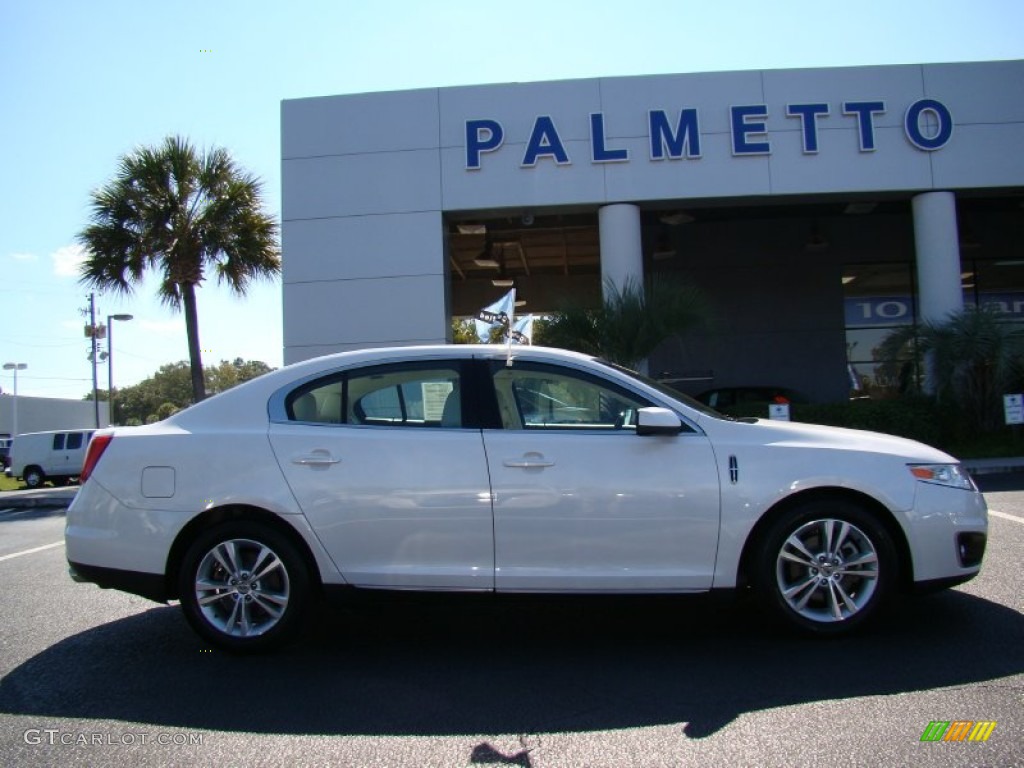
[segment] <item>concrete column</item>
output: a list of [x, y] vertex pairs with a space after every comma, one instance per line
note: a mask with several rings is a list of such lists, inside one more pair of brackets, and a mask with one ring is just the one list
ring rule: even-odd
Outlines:
[[912, 203], [919, 296], [920, 318], [922, 322], [942, 323], [950, 313], [963, 309], [960, 254], [954, 193], [942, 191], [919, 194], [913, 198]]
[[[950, 314], [963, 309], [963, 298], [958, 233], [954, 193], [942, 191], [919, 194], [912, 199], [918, 285], [919, 316], [922, 323], [942, 323]], [[934, 356], [930, 354], [924, 358], [924, 392], [935, 393], [937, 379]]]
[[635, 205], [627, 204], [614, 204], [602, 207], [599, 211], [599, 230], [602, 289], [609, 283], [621, 289], [630, 278], [639, 285], [643, 285], [643, 266], [641, 242], [641, 225], [639, 208]]

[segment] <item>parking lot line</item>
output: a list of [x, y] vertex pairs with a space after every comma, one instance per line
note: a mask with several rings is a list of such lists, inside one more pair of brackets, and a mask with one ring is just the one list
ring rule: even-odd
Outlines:
[[0, 562], [49, 549], [64, 545], [63, 541], [57, 542], [10, 554], [2, 556], [0, 556]]
[[1021, 524], [1024, 524], [1024, 518], [993, 510], [988, 510], [988, 514], [997, 517], [1011, 521]]
[[41, 508], [38, 507], [18, 507], [14, 508], [8, 508], [0, 511], [0, 514], [7, 518], [13, 517], [24, 514], [37, 511]]

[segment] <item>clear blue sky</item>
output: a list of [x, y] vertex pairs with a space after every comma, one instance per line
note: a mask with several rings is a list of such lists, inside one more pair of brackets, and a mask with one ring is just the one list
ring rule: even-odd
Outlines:
[[[187, 0], [159, 3], [145, 1], [1, 0], [0, 13], [0, 362], [25, 362], [30, 367], [19, 375], [19, 394], [79, 398], [92, 387], [80, 309], [87, 293], [77, 282], [76, 234], [87, 222], [89, 192], [109, 180], [122, 153], [177, 132], [200, 146], [226, 146], [242, 166], [264, 179], [266, 209], [280, 216], [280, 101], [287, 98], [456, 85], [642, 74], [964, 61], [1024, 58], [1024, 0], [863, 0], [859, 2], [734, 2], [559, 0], [494, 3], [460, 0], [333, 1]], [[261, 284], [243, 301], [211, 282], [199, 291], [201, 338], [207, 363], [242, 357], [280, 366], [282, 358], [280, 283]], [[115, 384], [123, 386], [144, 379], [164, 363], [187, 359], [183, 321], [154, 299], [156, 280], [149, 280], [127, 301], [105, 296], [97, 301], [101, 314], [132, 313], [136, 318], [115, 328]], [[11, 392], [12, 374], [3, 371], [0, 387]]]

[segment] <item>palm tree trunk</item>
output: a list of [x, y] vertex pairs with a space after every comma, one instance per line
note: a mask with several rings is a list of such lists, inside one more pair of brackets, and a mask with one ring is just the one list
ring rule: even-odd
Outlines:
[[199, 337], [197, 309], [194, 283], [185, 282], [180, 285], [185, 319], [190, 361], [193, 396], [193, 402], [197, 403], [205, 399], [206, 395]]

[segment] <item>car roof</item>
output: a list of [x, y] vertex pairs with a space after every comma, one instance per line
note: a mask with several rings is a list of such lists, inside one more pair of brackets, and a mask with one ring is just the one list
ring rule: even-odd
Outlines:
[[89, 427], [85, 428], [71, 428], [19, 433], [19, 434], [6, 439], [12, 440], [17, 437], [38, 436], [51, 436], [56, 434], [75, 433], [84, 433], [97, 431], [96, 427]]
[[567, 350], [529, 345], [479, 344], [437, 344], [364, 348], [334, 353], [291, 364], [264, 376], [279, 378], [283, 381], [293, 380], [322, 371], [327, 371], [348, 366], [409, 360], [444, 358], [468, 359], [472, 358], [495, 359], [504, 359], [510, 355], [514, 358], [538, 359], [592, 361], [593, 356]]
[[370, 365], [415, 360], [446, 359], [506, 359], [510, 353], [513, 359], [586, 363], [594, 360], [593, 356], [561, 349], [524, 345], [480, 344], [471, 345], [455, 344], [379, 347], [345, 351], [297, 362], [268, 373], [213, 396], [174, 415], [160, 424], [174, 425], [190, 431], [222, 424], [244, 422], [266, 417], [268, 399], [279, 389], [301, 380], [352, 366]]

